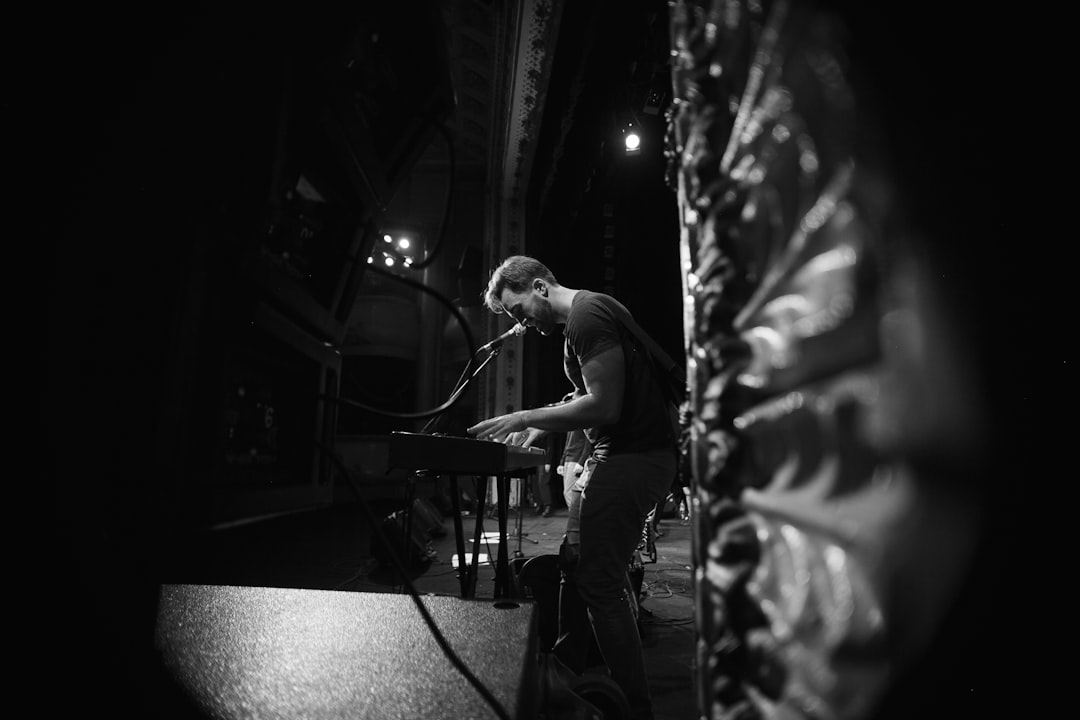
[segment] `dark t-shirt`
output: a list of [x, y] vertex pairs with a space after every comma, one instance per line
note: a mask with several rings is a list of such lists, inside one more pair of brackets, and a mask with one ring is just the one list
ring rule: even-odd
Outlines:
[[629, 318], [629, 311], [614, 298], [581, 289], [573, 299], [564, 330], [564, 367], [568, 379], [583, 392], [585, 387], [580, 366], [601, 352], [617, 345], [622, 346], [626, 366], [623, 404], [621, 416], [615, 424], [586, 429], [586, 435], [593, 447], [595, 455], [601, 458], [613, 453], [636, 452], [674, 446], [669, 405], [653, 375], [646, 352], [617, 317], [624, 312]]

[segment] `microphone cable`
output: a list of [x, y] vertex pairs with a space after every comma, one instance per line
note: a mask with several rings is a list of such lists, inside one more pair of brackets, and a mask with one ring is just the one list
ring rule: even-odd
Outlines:
[[[460, 398], [465, 386], [460, 387], [447, 401], [432, 409], [409, 413], [393, 412], [378, 408], [346, 398], [329, 396], [325, 394], [319, 394], [320, 399], [345, 404], [380, 416], [411, 420], [432, 418], [441, 414], [453, 406]], [[432, 296], [450, 310], [457, 320], [469, 348], [475, 347], [475, 340], [467, 319], [456, 306], [440, 293], [420, 282], [390, 272], [375, 265], [369, 265], [367, 269], [415, 288]], [[475, 350], [462, 375], [468, 371], [478, 354]]]

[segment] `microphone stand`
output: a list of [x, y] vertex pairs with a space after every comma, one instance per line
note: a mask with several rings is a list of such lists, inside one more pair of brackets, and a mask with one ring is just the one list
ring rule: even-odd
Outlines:
[[[467, 375], [469, 367], [475, 358], [477, 353], [474, 354], [458, 379], [450, 394], [447, 410], [453, 404], [472, 380], [476, 378], [486, 365], [501, 352], [501, 345], [491, 349], [489, 354], [471, 375]], [[445, 416], [445, 411], [432, 417], [424, 427], [421, 432], [427, 434], [435, 434], [433, 427]]]

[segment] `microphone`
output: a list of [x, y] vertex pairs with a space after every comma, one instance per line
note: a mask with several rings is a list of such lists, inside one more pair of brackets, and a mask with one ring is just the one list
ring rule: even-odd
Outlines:
[[516, 324], [498, 337], [482, 346], [479, 350], [489, 351], [499, 347], [507, 340], [513, 336], [519, 336], [524, 335], [527, 330], [526, 326], [520, 324]]

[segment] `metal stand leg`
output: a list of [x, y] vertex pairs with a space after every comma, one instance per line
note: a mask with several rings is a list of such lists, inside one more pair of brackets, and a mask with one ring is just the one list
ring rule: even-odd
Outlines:
[[[482, 536], [482, 525], [483, 513], [478, 504], [475, 522], [472, 555], [472, 560], [466, 569], [467, 579], [467, 594], [462, 597], [474, 598], [478, 574], [479, 552]], [[478, 499], [486, 497], [487, 487], [487, 479], [485, 475], [476, 478], [476, 490]], [[464, 556], [460, 556], [459, 564], [464, 561]]]
[[521, 484], [519, 492], [519, 500], [517, 508], [516, 533], [517, 545], [517, 549], [515, 553], [515, 558], [520, 558], [524, 557], [521, 547], [521, 542], [523, 538], [528, 540], [534, 544], [539, 544], [539, 541], [529, 538], [527, 533], [523, 533], [523, 517], [524, 511], [523, 504], [525, 484], [528, 478], [519, 474], [516, 478], [520, 480]]
[[459, 490], [456, 474], [450, 474], [451, 505], [452, 509], [458, 562], [458, 575], [460, 582], [462, 598], [468, 598], [468, 572], [465, 566], [465, 547], [463, 526], [461, 516]]
[[507, 532], [509, 501], [508, 493], [509, 489], [509, 477], [505, 475], [498, 475], [497, 480], [497, 499], [499, 530], [498, 550], [496, 566], [494, 597], [499, 598], [510, 596], [508, 563]]
[[[408, 570], [412, 565], [413, 560], [411, 551], [412, 525], [412, 508], [415, 497], [416, 475], [409, 475], [405, 484], [405, 504], [402, 510], [402, 531], [400, 542], [402, 564]], [[404, 593], [404, 576], [399, 591]]]

